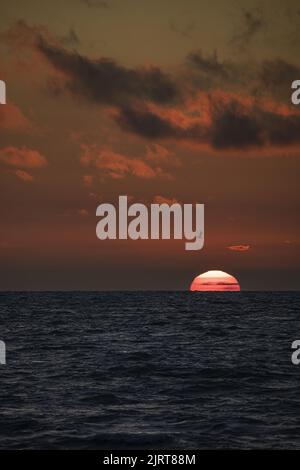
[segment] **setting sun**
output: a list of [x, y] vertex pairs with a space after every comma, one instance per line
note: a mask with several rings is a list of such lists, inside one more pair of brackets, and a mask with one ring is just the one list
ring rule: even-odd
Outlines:
[[239, 283], [236, 278], [229, 274], [225, 272], [218, 270], [212, 270], [201, 274], [195, 277], [190, 287], [190, 291], [240, 291], [240, 287]]

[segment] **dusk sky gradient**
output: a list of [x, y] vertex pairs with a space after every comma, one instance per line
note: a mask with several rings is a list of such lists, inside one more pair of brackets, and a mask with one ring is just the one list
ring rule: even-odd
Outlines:
[[[291, 104], [291, 82], [300, 78], [300, 8], [297, 1], [262, 1], [124, 0], [87, 0], [46, 2], [13, 0], [1, 6], [0, 29], [0, 78], [7, 84], [7, 105], [0, 105], [0, 173], [1, 183], [0, 270], [0, 290], [187, 290], [195, 276], [208, 270], [221, 270], [231, 274], [239, 281], [242, 290], [298, 290], [300, 285], [299, 213], [300, 139], [300, 108]], [[96, 207], [103, 202], [117, 203], [119, 195], [128, 195], [132, 202], [205, 203], [205, 245], [201, 251], [184, 251], [184, 241], [99, 241], [96, 236]]]

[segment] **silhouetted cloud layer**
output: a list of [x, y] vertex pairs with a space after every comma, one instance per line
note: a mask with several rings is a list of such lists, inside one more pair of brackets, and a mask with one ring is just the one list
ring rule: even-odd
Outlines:
[[[114, 108], [114, 120], [123, 131], [132, 133], [151, 141], [157, 141], [165, 139], [186, 141], [198, 144], [203, 144], [216, 150], [231, 149], [241, 149], [292, 146], [300, 144], [300, 115], [297, 109], [290, 106], [286, 96], [291, 94], [291, 82], [300, 75], [300, 68], [281, 59], [265, 61], [255, 64], [234, 63], [230, 61], [219, 61], [216, 51], [212, 56], [205, 57], [200, 50], [190, 53], [183, 65], [169, 74], [154, 65], [146, 67], [128, 68], [109, 58], [92, 59], [66, 49], [44, 29], [31, 27], [23, 22], [19, 22], [1, 37], [12, 45], [30, 48], [49, 64], [51, 73], [50, 88], [56, 92], [68, 92], [91, 103]], [[243, 38], [251, 37], [263, 28], [263, 21], [257, 12], [245, 12], [246, 27]]]
[[150, 111], [143, 109], [130, 107], [122, 108], [117, 116], [116, 121], [121, 128], [151, 140], [165, 139], [188, 140], [193, 142], [211, 145], [214, 149], [245, 149], [253, 147], [262, 147], [267, 145], [286, 146], [300, 143], [300, 116], [294, 114], [286, 115], [264, 110], [254, 105], [249, 107], [243, 106], [238, 101], [231, 101], [227, 103], [215, 103], [210, 110], [210, 121], [208, 125], [195, 124], [185, 127], [176, 126], [173, 122]]
[[24, 146], [20, 148], [12, 146], [8, 146], [0, 149], [0, 161], [8, 166], [26, 168], [39, 168], [43, 167], [47, 165], [47, 160], [39, 151], [25, 147]]
[[111, 59], [103, 58], [96, 60], [92, 60], [82, 56], [74, 52], [70, 52], [63, 48], [51, 45], [42, 38], [38, 42], [38, 49], [49, 61], [58, 70], [65, 73], [68, 79], [66, 86], [73, 94], [81, 96], [95, 103], [114, 105], [121, 105], [135, 98], [140, 99], [146, 99], [161, 104], [172, 102], [179, 97], [179, 93], [175, 85], [168, 76], [157, 67], [153, 66], [147, 68], [129, 69], [118, 64]]

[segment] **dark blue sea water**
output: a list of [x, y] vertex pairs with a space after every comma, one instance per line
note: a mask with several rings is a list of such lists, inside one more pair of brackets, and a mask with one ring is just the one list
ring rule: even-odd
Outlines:
[[0, 339], [6, 342], [8, 364], [0, 366], [0, 449], [130, 449], [275, 448], [300, 448], [300, 367], [291, 364], [291, 343], [300, 337], [300, 293], [168, 293], [160, 292], [138, 293], [0, 293]]

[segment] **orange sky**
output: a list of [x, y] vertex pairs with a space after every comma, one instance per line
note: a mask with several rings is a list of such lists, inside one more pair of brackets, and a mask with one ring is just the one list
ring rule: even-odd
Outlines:
[[[1, 289], [188, 289], [193, 278], [202, 272], [216, 268], [231, 273], [239, 280], [242, 289], [299, 289], [299, 245], [300, 109], [290, 104], [291, 82], [300, 77], [299, 46], [300, 16], [297, 2], [261, 1], [223, 2], [215, 0], [206, 5], [191, 0], [166, 2], [125, 0], [47, 2], [42, 7], [41, 2], [12, 0], [3, 7], [0, 20], [0, 78], [7, 82], [7, 106], [0, 105], [0, 140], [1, 194], [0, 263]], [[122, 193], [130, 196], [132, 202], [152, 203], [164, 200], [205, 204], [205, 247], [199, 252], [185, 252], [183, 241], [121, 241], [101, 242], [96, 237], [96, 207], [102, 202], [115, 202]]]

